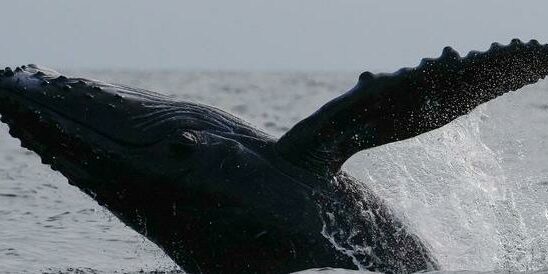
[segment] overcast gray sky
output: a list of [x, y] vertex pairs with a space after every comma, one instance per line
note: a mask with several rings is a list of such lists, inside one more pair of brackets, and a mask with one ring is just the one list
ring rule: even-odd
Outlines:
[[544, 43], [548, 43], [548, 0], [527, 1], [507, 0], [458, 1], [431, 0], [427, 1], [305, 0], [234, 0], [150, 1], [136, 0], [126, 1], [104, 0], [84, 1], [66, 0], [60, 1], [0, 0], [0, 18], [2, 25], [0, 32], [0, 65], [13, 65], [37, 63], [56, 68], [134, 68], [223, 70], [227, 69], [250, 70], [346, 70], [351, 71], [374, 70], [392, 71], [404, 66], [415, 66], [422, 57], [438, 56], [445, 45], [453, 45], [461, 54], [473, 49], [485, 50], [494, 41], [508, 43], [511, 38], [517, 37], [527, 40], [534, 38]]

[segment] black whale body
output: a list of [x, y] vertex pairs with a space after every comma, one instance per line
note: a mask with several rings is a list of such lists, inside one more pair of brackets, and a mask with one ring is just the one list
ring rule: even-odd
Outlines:
[[33, 65], [0, 70], [0, 112], [2, 121], [9, 125], [11, 135], [21, 140], [21, 145], [38, 153], [44, 162], [67, 177], [70, 184], [77, 186], [107, 208], [126, 224], [157, 244], [178, 264], [189, 272], [218, 273], [284, 273], [311, 268], [326, 267], [356, 268], [387, 272], [402, 273], [439, 268], [438, 263], [425, 244], [406, 227], [372, 191], [340, 170], [343, 163], [358, 151], [415, 136], [440, 127], [487, 101], [545, 77], [548, 72], [548, 47], [533, 40], [525, 44], [516, 39], [506, 46], [495, 44], [486, 52], [472, 52], [463, 58], [447, 47], [439, 59], [425, 59], [418, 67], [404, 69], [392, 74], [363, 73], [353, 89], [328, 103], [277, 140], [234, 117], [213, 107], [178, 101], [154, 92], [79, 78], [68, 78], [53, 71]]

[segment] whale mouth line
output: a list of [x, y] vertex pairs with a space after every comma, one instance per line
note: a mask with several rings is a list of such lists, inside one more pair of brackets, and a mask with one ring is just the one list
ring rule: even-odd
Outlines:
[[[28, 108], [25, 110], [18, 110], [18, 112], [28, 111], [32, 112], [33, 110], [50, 112], [48, 118], [55, 121], [55, 123], [62, 126], [62, 122], [57, 119], [53, 119], [52, 115], [81, 126], [86, 130], [92, 132], [98, 136], [105, 139], [114, 144], [130, 148], [145, 148], [161, 142], [163, 138], [144, 143], [136, 143], [111, 136], [77, 119], [73, 119], [68, 115], [46, 104], [40, 102], [22, 94], [25, 91], [20, 91], [20, 93], [10, 92], [8, 90], [8, 95], [0, 96], [1, 99], [10, 101], [16, 104]], [[43, 115], [41, 112], [36, 115]]]

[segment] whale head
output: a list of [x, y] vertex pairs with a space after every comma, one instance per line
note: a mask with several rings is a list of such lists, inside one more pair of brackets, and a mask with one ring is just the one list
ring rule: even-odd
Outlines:
[[[51, 163], [54, 168], [70, 163], [72, 172], [92, 177], [98, 175], [77, 167], [85, 167], [98, 159], [123, 158], [137, 164], [142, 171], [151, 174], [166, 169], [197, 172], [194, 166], [207, 167], [203, 170], [210, 170], [214, 164], [221, 164], [227, 157], [245, 149], [242, 139], [249, 142], [261, 141], [267, 144], [269, 140], [265, 134], [253, 129], [237, 118], [214, 108], [192, 103], [175, 101], [170, 97], [149, 91], [78, 78], [68, 78], [50, 70], [31, 65], [12, 71], [7, 67], [0, 77], [1, 84], [0, 95], [2, 107], [1, 111], [2, 117], [10, 126], [12, 132], [21, 137], [24, 146], [40, 147], [38, 152], [45, 162]], [[86, 162], [86, 165], [80, 165], [75, 161]], [[99, 162], [104, 165], [109, 162]]]
[[[314, 204], [310, 202], [310, 187], [302, 180], [292, 180], [287, 175], [291, 170], [281, 171], [275, 164], [274, 139], [233, 116], [212, 107], [180, 101], [154, 92], [79, 78], [68, 78], [50, 70], [33, 65], [0, 71], [0, 113], [2, 121], [9, 125], [11, 135], [21, 140], [21, 145], [37, 153], [45, 164], [62, 173], [68, 180], [111, 211], [125, 223], [158, 244], [173, 258], [188, 270], [199, 269], [192, 257], [199, 256], [202, 266], [220, 264], [227, 266], [232, 262], [222, 262], [225, 254], [271, 258], [262, 267], [266, 270], [284, 265], [290, 266], [285, 257], [298, 241], [304, 241], [304, 234], [316, 233], [321, 237], [317, 228], [321, 226]], [[204, 252], [204, 243], [215, 245], [224, 252]], [[180, 234], [186, 234], [184, 243], [180, 242]], [[282, 231], [284, 227], [291, 228], [292, 232]], [[303, 222], [310, 218], [314, 222]]]

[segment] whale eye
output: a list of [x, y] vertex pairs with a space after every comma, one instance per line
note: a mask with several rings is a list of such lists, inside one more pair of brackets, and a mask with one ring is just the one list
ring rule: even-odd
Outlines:
[[171, 141], [169, 149], [172, 156], [176, 158], [182, 158], [189, 155], [197, 150], [199, 146], [199, 138], [194, 133], [187, 131], [177, 131], [175, 138]]
[[194, 134], [187, 131], [182, 131], [184, 132], [180, 132], [181, 141], [186, 143], [193, 144], [198, 144], [198, 140], [196, 136]]

